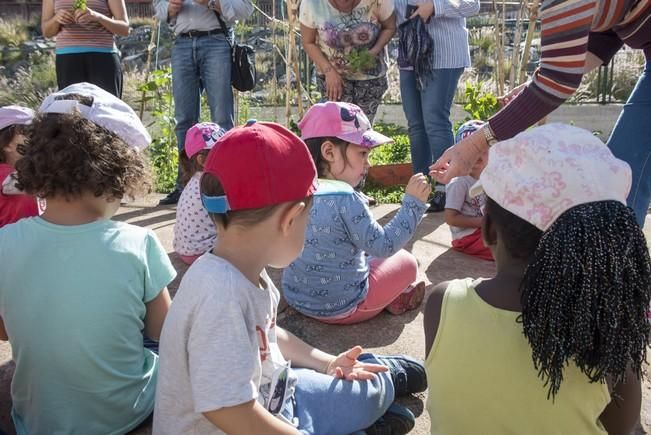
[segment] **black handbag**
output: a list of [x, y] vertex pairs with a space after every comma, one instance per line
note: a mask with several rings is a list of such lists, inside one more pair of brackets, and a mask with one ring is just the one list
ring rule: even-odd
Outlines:
[[256, 79], [255, 52], [252, 46], [243, 44], [236, 43], [231, 41], [227, 26], [219, 13], [216, 10], [215, 13], [220, 23], [221, 29], [225, 36], [231, 48], [231, 83], [233, 87], [239, 91], [243, 92], [252, 90], [255, 87]]

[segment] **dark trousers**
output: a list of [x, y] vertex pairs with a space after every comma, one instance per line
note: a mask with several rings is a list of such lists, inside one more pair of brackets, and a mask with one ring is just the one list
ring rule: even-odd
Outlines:
[[94, 84], [103, 89], [120, 98], [122, 97], [123, 75], [120, 59], [117, 53], [105, 53], [92, 52], [88, 53], [64, 54], [56, 54], [56, 68], [58, 87], [62, 89], [75, 83], [86, 82]]

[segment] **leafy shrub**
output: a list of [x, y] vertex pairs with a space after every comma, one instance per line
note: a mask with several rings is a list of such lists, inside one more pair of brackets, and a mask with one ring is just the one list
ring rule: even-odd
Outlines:
[[13, 75], [9, 76], [4, 74], [0, 74], [0, 105], [18, 104], [33, 108], [38, 107], [44, 98], [56, 89], [57, 85], [55, 68], [54, 67], [54, 56], [50, 53], [35, 53], [30, 54], [26, 66], [22, 66], [17, 69]]
[[151, 162], [155, 177], [155, 191], [160, 192], [171, 191], [175, 185], [178, 168], [178, 154], [176, 137], [174, 133], [175, 121], [173, 114], [173, 106], [171, 82], [171, 67], [154, 71], [147, 82], [143, 83], [139, 88], [142, 93], [141, 100], [136, 103], [148, 105], [152, 102], [154, 107], [150, 109], [153, 120], [147, 127], [153, 134], [153, 141], [147, 152]]
[[374, 149], [369, 159], [372, 165], [380, 165], [396, 163], [406, 163], [411, 161], [410, 148], [410, 143], [406, 128], [395, 124], [387, 123], [375, 123], [373, 129], [393, 139], [394, 143], [380, 146]]
[[27, 24], [25, 21], [13, 20], [5, 20], [0, 18], [0, 47], [9, 47], [16, 48], [29, 39], [27, 28]]
[[371, 197], [375, 198], [378, 204], [392, 204], [401, 203], [402, 199], [404, 195], [404, 186], [391, 186], [387, 187], [374, 185], [368, 181], [363, 190], [365, 194]]

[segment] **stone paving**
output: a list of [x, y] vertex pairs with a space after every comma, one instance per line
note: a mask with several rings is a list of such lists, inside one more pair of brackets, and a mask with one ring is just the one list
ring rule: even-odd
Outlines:
[[[400, 316], [394, 316], [384, 313], [375, 318], [361, 324], [348, 326], [326, 325], [302, 316], [290, 308], [282, 308], [278, 323], [309, 343], [331, 353], [337, 353], [358, 344], [373, 352], [387, 354], [407, 354], [424, 359], [424, 336], [422, 330], [422, 310], [406, 313]], [[407, 247], [418, 259], [422, 277], [428, 284], [461, 277], [489, 277], [494, 271], [493, 263], [473, 258], [450, 250], [451, 239], [449, 229], [444, 222], [442, 213], [428, 214], [419, 226], [417, 233]], [[187, 268], [172, 251], [173, 226], [175, 219], [175, 207], [156, 207], [160, 195], [152, 195], [147, 198], [122, 207], [117, 214], [116, 219], [153, 229], [163, 243], [180, 275], [169, 287], [172, 294], [176, 292], [181, 277]], [[12, 433], [9, 414], [10, 404], [9, 386], [11, 373], [11, 352], [9, 344], [0, 342], [0, 428]], [[422, 435], [429, 433], [429, 419], [425, 409], [425, 394], [400, 400], [411, 409], [417, 417], [417, 425], [411, 434]], [[646, 434], [651, 426], [651, 383], [647, 380], [642, 388], [644, 396], [641, 423], [635, 434]], [[398, 205], [383, 205], [373, 208], [373, 214], [384, 223], [395, 214]], [[280, 270], [270, 270], [270, 275], [279, 287]], [[651, 240], [651, 216], [647, 216], [646, 239]], [[140, 435], [149, 434], [151, 429], [147, 427], [134, 432]]]

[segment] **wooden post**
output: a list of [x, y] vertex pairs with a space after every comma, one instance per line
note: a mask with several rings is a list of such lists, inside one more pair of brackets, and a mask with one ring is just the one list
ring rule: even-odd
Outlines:
[[521, 26], [521, 22], [526, 4], [526, 0], [520, 0], [520, 6], [517, 17], [516, 22], [516, 29], [514, 39], [514, 44], [510, 68], [509, 79], [509, 89], [513, 89], [517, 85], [516, 81], [519, 77], [519, 74], [516, 74], [516, 71], [519, 72], [520, 58], [520, 44], [522, 35]]
[[[152, 50], [157, 48], [157, 44], [155, 43], [160, 26], [158, 24], [158, 20], [159, 19], [155, 18], [152, 27], [150, 42], [147, 48], [147, 56], [145, 69], [146, 73], [145, 78], [145, 84], [149, 81], [151, 65]], [[142, 119], [144, 114], [145, 106], [145, 99], [147, 91], [143, 91], [142, 94], [139, 115], [140, 119]]]
[[520, 83], [524, 82], [526, 73], [527, 66], [529, 61], [530, 50], [533, 37], [535, 31], [535, 27], [538, 11], [540, 0], [533, 0], [533, 2], [529, 5], [528, 10], [529, 18], [529, 22], [525, 44], [523, 52], [522, 61], [520, 65], [519, 82]]

